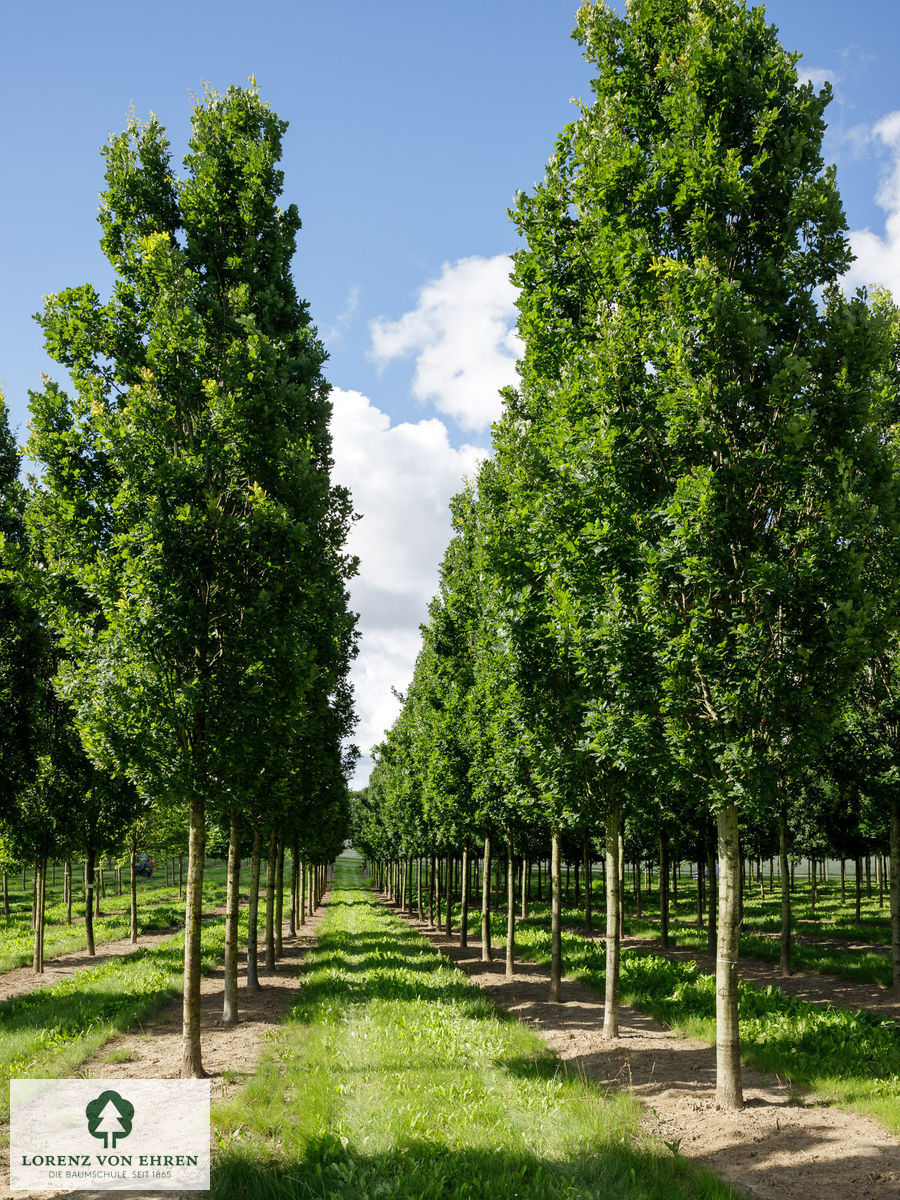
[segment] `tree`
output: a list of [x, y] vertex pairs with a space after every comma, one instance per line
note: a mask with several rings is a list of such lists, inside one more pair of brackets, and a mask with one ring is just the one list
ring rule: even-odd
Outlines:
[[[528, 244], [515, 260], [526, 355], [520, 401], [511, 404], [510, 420], [526, 427], [549, 406], [572, 412], [558, 462], [569, 462], [572, 486], [592, 487], [584, 472], [595, 448], [611, 463], [638, 558], [632, 565], [634, 612], [649, 637], [660, 680], [659, 707], [668, 746], [717, 819], [719, 863], [717, 974], [717, 1097], [726, 1108], [742, 1105], [737, 1027], [738, 825], [741, 813], [764, 811], [825, 736], [841, 696], [884, 631], [885, 602], [896, 576], [896, 475], [874, 400], [888, 374], [891, 324], [859, 298], [846, 302], [835, 285], [851, 259], [833, 170], [823, 168], [821, 146], [829, 90], [797, 83], [796, 55], [784, 51], [760, 8], [749, 10], [735, 0], [632, 0], [623, 18], [599, 4], [581, 8], [576, 34], [596, 72], [592, 100], [560, 136], [543, 185], [519, 200], [514, 215]], [[881, 573], [864, 569], [873, 528]], [[611, 516], [602, 492], [594, 521], [600, 526]]]
[[3, 730], [0, 739], [0, 821], [9, 817], [16, 789], [33, 767], [35, 706], [38, 701], [38, 666], [44, 641], [40, 628], [40, 619], [27, 583], [29, 557], [24, 520], [25, 492], [19, 478], [20, 456], [9, 428], [5, 401], [0, 391], [0, 711], [4, 713]]
[[56, 684], [75, 707], [82, 739], [95, 761], [124, 772], [149, 799], [187, 805], [190, 825], [186, 908], [183, 1075], [200, 1076], [199, 950], [206, 808], [253, 807], [253, 796], [269, 787], [270, 745], [290, 744], [303, 729], [305, 697], [316, 675], [313, 629], [347, 600], [341, 583], [353, 568], [341, 550], [350, 518], [349, 497], [331, 484], [328, 388], [320, 373], [325, 354], [289, 273], [300, 223], [296, 207], [278, 208], [283, 178], [278, 166], [285, 125], [251, 87], [206, 92], [194, 109], [185, 177], [175, 178], [163, 129], [155, 118], [145, 125], [135, 120], [106, 146], [106, 185], [100, 215], [101, 245], [117, 276], [112, 296], [105, 304], [89, 284], [50, 297], [40, 318], [49, 353], [71, 373], [72, 397], [50, 381], [33, 398], [32, 455], [45, 466], [39, 486], [42, 549], [59, 582], [54, 616], [69, 658]]

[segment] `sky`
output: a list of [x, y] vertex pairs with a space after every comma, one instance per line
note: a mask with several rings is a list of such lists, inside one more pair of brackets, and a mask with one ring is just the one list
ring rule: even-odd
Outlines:
[[[96, 215], [104, 175], [100, 147], [130, 116], [156, 114], [166, 127], [177, 162], [185, 150], [194, 99], [207, 83], [221, 91], [254, 75], [263, 96], [289, 125], [284, 144], [285, 203], [297, 203], [303, 222], [293, 274], [330, 355], [325, 372], [332, 386], [335, 477], [350, 487], [358, 514], [350, 547], [361, 562], [350, 596], [362, 637], [353, 675], [359, 721], [355, 737], [362, 753], [354, 783], [366, 782], [372, 749], [400, 710], [391, 688], [406, 689], [441, 557], [450, 537], [448, 501], [487, 450], [491, 421], [499, 414], [498, 388], [516, 381], [515, 294], [508, 277], [516, 236], [506, 213], [516, 194], [540, 181], [557, 132], [577, 114], [570, 100], [589, 97], [590, 72], [570, 34], [577, 5], [566, 0], [292, 0], [155, 2], [43, 0], [40, 5], [0, 5], [0, 160], [6, 165], [0, 194], [0, 380], [19, 441], [26, 439], [28, 390], [61, 370], [46, 357], [34, 316], [47, 294], [90, 280], [105, 294], [111, 275], [99, 248]], [[883, 283], [900, 295], [900, 7], [892, 0], [773, 0], [765, 9], [787, 48], [801, 53], [800, 75], [833, 85], [825, 159], [835, 163], [857, 259], [846, 285]]]

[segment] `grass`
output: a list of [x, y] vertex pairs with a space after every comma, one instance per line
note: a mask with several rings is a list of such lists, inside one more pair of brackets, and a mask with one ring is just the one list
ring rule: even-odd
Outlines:
[[502, 1012], [416, 934], [376, 902], [351, 865], [342, 863], [319, 939], [308, 958], [298, 1006], [273, 1037], [253, 1079], [235, 1097], [214, 1106], [216, 1143], [210, 1196], [237, 1200], [317, 1197], [323, 1200], [410, 1200], [434, 1196], [447, 1200], [563, 1200], [602, 1196], [705, 1200], [734, 1196], [724, 1184], [638, 1133], [639, 1106], [627, 1095], [610, 1094], [564, 1068], [534, 1033]]
[[[792, 943], [791, 959], [794, 970], [812, 970], [834, 974], [853, 981], [887, 987], [892, 983], [892, 967], [887, 953], [872, 949], [848, 949], [835, 945], [817, 945], [795, 939]], [[749, 956], [772, 962], [780, 962], [780, 940], [760, 934], [744, 933], [740, 939], [740, 952], [742, 956]], [[673, 929], [678, 946], [705, 950], [707, 945], [706, 931], [681, 923]], [[627, 923], [627, 931], [632, 937], [659, 938], [659, 926], [632, 918]]]
[[[32, 963], [33, 935], [31, 924], [32, 893], [30, 882], [25, 892], [14, 887], [10, 889], [10, 918], [0, 917], [0, 973]], [[45, 915], [44, 959], [86, 948], [82, 893], [77, 887], [73, 909], [73, 925], [67, 925], [61, 878], [54, 888], [48, 882]], [[140, 934], [153, 933], [180, 926], [184, 919], [184, 900], [179, 901], [177, 886], [166, 887], [158, 870], [155, 879], [138, 879], [138, 921]], [[123, 894], [119, 896], [109, 890], [101, 905], [105, 915], [94, 919], [95, 944], [127, 937], [130, 931], [129, 892], [127, 881], [123, 878]], [[211, 909], [225, 904], [225, 864], [211, 859], [206, 865], [204, 881], [204, 906]]]
[[[877, 889], [869, 899], [863, 886], [861, 922], [856, 922], [852, 880], [846, 890], [847, 903], [841, 904], [839, 880], [818, 885], [818, 899], [813, 913], [808, 879], [797, 878], [792, 899], [794, 937], [791, 960], [796, 970], [815, 970], [834, 974], [853, 981], [887, 987], [893, 982], [890, 955], [890, 921], [887, 907], [879, 907]], [[766, 896], [760, 896], [757, 883], [746, 887], [740, 947], [740, 954], [774, 962], [780, 961], [780, 893], [777, 883], [771, 892], [766, 878]], [[696, 881], [681, 875], [677, 902], [670, 902], [670, 933], [679, 946], [706, 949], [707, 931], [696, 923]], [[651, 939], [659, 937], [658, 892], [643, 890], [641, 919], [635, 916], [635, 897], [627, 886], [625, 932], [630, 936]], [[584, 908], [573, 904], [571, 894], [563, 902], [562, 923], [578, 930], [584, 926]], [[604, 902], [601, 880], [595, 875], [593, 888], [595, 929], [602, 927]], [[530, 901], [529, 914], [539, 920], [549, 919], [549, 903]], [[848, 948], [851, 942], [871, 943], [871, 949]], [[458, 926], [459, 905], [454, 906]]]
[[[0, 1080], [25, 1077], [56, 1078], [71, 1075], [86, 1059], [99, 1051], [109, 1041], [150, 1016], [181, 990], [183, 969], [183, 935], [178, 933], [154, 946], [139, 949], [130, 954], [108, 960], [95, 968], [84, 970], [52, 986], [0, 1003]], [[211, 972], [224, 955], [224, 919], [220, 917], [204, 925], [201, 964], [203, 974]], [[8, 1115], [8, 1088], [0, 1086], [0, 1120]]]
[[[763, 988], [744, 983], [740, 984], [740, 1029], [743, 1060], [749, 1065], [816, 1092], [828, 1100], [876, 1117], [894, 1132], [900, 1132], [900, 1026], [867, 1013], [803, 1002], [771, 986]], [[637, 951], [622, 952], [621, 997], [624, 1002], [650, 1014], [680, 1032], [715, 1043], [715, 978], [691, 964]], [[567, 928], [562, 933], [564, 970], [602, 993], [605, 985], [605, 942], [591, 940]], [[516, 924], [517, 951], [522, 957], [547, 964], [550, 960], [549, 919], [533, 916]], [[499, 946], [505, 945], [505, 914], [492, 914], [492, 932]], [[478, 935], [473, 918], [472, 933]]]

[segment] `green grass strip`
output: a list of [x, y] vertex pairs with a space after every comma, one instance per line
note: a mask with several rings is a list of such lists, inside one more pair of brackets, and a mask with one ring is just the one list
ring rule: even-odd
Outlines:
[[315, 1197], [319, 1200], [563, 1200], [611, 1196], [627, 1200], [723, 1200], [734, 1195], [724, 1184], [638, 1133], [639, 1106], [630, 1096], [609, 1093], [564, 1068], [535, 1033], [500, 1010], [418, 935], [376, 902], [351, 865], [342, 863], [318, 940], [306, 962], [299, 1004], [274, 1036], [253, 1080], [234, 1098], [214, 1106], [214, 1124], [218, 1145], [213, 1167], [211, 1196], [240, 1200]]
[[[68, 1075], [106, 1043], [147, 1018], [181, 990], [183, 973], [183, 933], [178, 933], [152, 947], [141, 948], [128, 955], [110, 959], [95, 968], [83, 970], [55, 985], [0, 1003], [0, 1081], [23, 1077], [56, 1078]], [[222, 960], [224, 953], [224, 918], [219, 917], [203, 925], [201, 972], [210, 973]], [[0, 1085], [0, 1120], [8, 1116], [9, 1090]]]
[[[832, 943], [843, 941], [890, 941], [889, 924], [873, 920], [864, 926], [851, 922], [849, 910], [840, 907], [838, 896], [827, 902], [820, 900], [817, 909], [820, 919], [803, 919], [800, 930], [806, 939], [821, 937], [829, 940], [824, 944], [793, 940], [792, 961], [795, 969], [827, 972], [857, 982], [887, 987], [892, 983], [892, 969], [888, 948], [853, 949]], [[745, 902], [739, 954], [773, 962], [780, 962], [780, 939], [766, 934], [780, 932], [779, 918], [770, 912], [773, 901], [749, 894]], [[670, 916], [670, 933], [679, 946], [706, 950], [707, 930], [696, 926], [695, 907], [685, 900], [683, 885], [678, 905], [673, 904]], [[640, 919], [632, 913], [625, 918], [625, 931], [628, 936], [651, 939], [659, 939], [659, 918], [649, 902], [654, 898], [645, 894], [644, 914]], [[565, 903], [562, 909], [562, 924], [578, 929], [584, 926], [584, 908]], [[549, 922], [549, 903], [533, 902], [529, 905], [530, 919]], [[603, 920], [603, 900], [595, 886], [595, 929]]]
[[[770, 986], [761, 987], [740, 983], [740, 1029], [742, 1057], [747, 1064], [813, 1090], [833, 1102], [876, 1117], [894, 1132], [900, 1132], [900, 1025], [865, 1012], [807, 1003]], [[650, 1014], [684, 1034], [715, 1043], [715, 979], [695, 965], [637, 951], [623, 951], [621, 971], [621, 997], [624, 1002]], [[605, 945], [565, 929], [562, 934], [564, 971], [603, 993], [605, 985]], [[516, 925], [517, 953], [530, 960], [547, 964], [550, 960], [550, 923], [532, 916]], [[492, 914], [492, 928], [499, 943], [504, 944], [505, 915]]]
[[[62, 895], [62, 887], [59, 883], [54, 889], [49, 886], [45, 917], [44, 959], [86, 948], [83, 896], [78, 896], [73, 907], [73, 923], [68, 925]], [[9, 918], [0, 917], [0, 973], [32, 962], [34, 934], [32, 930], [31, 891], [24, 895], [14, 893], [11, 897], [11, 914]], [[138, 928], [141, 935], [176, 927], [184, 922], [184, 901], [178, 899], [178, 888], [155, 881], [147, 882], [141, 879], [138, 886]], [[94, 920], [95, 943], [100, 949], [101, 943], [127, 937], [130, 931], [129, 897], [127, 885], [121, 896], [109, 892], [101, 905], [109, 911]], [[219, 907], [225, 904], [225, 864], [213, 863], [207, 866], [204, 882], [203, 901], [205, 909]]]
[[[832, 945], [818, 945], [794, 940], [790, 957], [795, 970], [811, 970], [830, 973], [857, 982], [888, 987], [892, 980], [892, 966], [887, 952], [873, 949], [858, 950]], [[780, 940], [749, 932], [740, 936], [740, 954], [771, 962], [780, 962]], [[680, 924], [670, 927], [679, 947], [707, 950], [707, 931]], [[636, 937], [659, 938], [659, 926], [632, 917], [626, 924], [627, 933]]]

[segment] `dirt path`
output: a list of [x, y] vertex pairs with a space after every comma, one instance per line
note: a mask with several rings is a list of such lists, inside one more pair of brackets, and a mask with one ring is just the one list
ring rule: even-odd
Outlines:
[[809, 1095], [798, 1096], [763, 1074], [744, 1069], [745, 1109], [739, 1113], [722, 1113], [715, 1108], [715, 1050], [705, 1043], [680, 1036], [638, 1011], [622, 1005], [620, 1039], [612, 1045], [601, 1040], [603, 1000], [581, 981], [565, 980], [563, 1005], [548, 1002], [549, 970], [532, 964], [517, 964], [517, 976], [507, 981], [503, 961], [480, 963], [480, 942], [470, 939], [469, 949], [460, 952], [457, 939], [434, 933], [427, 924], [406, 919], [500, 1004], [539, 1029], [550, 1047], [589, 1077], [609, 1086], [629, 1088], [644, 1103], [646, 1128], [687, 1156], [702, 1162], [737, 1189], [761, 1200], [818, 1200], [832, 1194], [840, 1200], [893, 1200], [900, 1198], [900, 1142], [871, 1119], [826, 1105]]
[[[246, 959], [242, 952], [239, 962], [239, 1025], [227, 1029], [221, 1022], [224, 970], [221, 966], [201, 980], [201, 1041], [203, 1065], [211, 1078], [211, 1097], [214, 1102], [231, 1093], [253, 1073], [266, 1035], [290, 1011], [297, 999], [299, 963], [316, 937], [328, 905], [328, 892], [314, 915], [291, 937], [285, 924], [283, 936], [284, 953], [274, 974], [266, 973], [261, 962], [259, 972], [262, 989], [257, 994], [245, 991]], [[76, 1073], [78, 1078], [179, 1078], [182, 1058], [181, 997], [177, 997], [161, 1008], [151, 1021], [107, 1043], [96, 1056], [85, 1061]], [[64, 1196], [79, 1200], [109, 1200], [110, 1196], [136, 1200], [172, 1200], [178, 1196], [207, 1197], [208, 1192], [99, 1191], [35, 1192], [9, 1191], [8, 1158], [0, 1177], [0, 1200], [46, 1200]], [[2, 1129], [8, 1138], [8, 1125]]]
[[[14, 998], [57, 983], [76, 974], [83, 969], [96, 967], [111, 958], [124, 956], [142, 948], [151, 947], [179, 932], [184, 926], [174, 926], [158, 933], [142, 935], [136, 945], [127, 937], [96, 944], [103, 950], [93, 956], [88, 955], [86, 948], [70, 952], [45, 961], [43, 974], [36, 976], [30, 966], [19, 967], [0, 974], [0, 1002]], [[203, 920], [208, 920], [225, 912], [224, 906], [204, 912]]]

